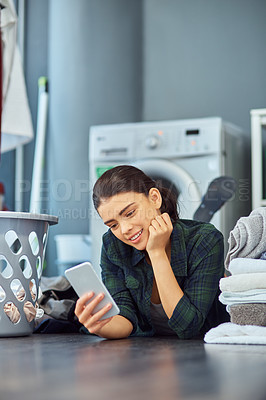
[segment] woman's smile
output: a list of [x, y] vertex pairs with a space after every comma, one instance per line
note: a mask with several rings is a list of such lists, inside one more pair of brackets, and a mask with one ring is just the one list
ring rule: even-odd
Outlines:
[[141, 236], [143, 232], [143, 229], [140, 230], [140, 231], [131, 237], [130, 238], [129, 240], [133, 243], [135, 244], [139, 242], [141, 240]]

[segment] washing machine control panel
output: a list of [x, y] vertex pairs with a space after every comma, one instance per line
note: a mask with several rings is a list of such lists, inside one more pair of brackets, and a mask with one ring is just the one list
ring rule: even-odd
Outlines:
[[156, 149], [159, 145], [160, 143], [158, 137], [155, 135], [151, 135], [147, 137], [146, 136], [145, 144], [147, 148], [153, 150], [151, 149]]
[[95, 160], [102, 161], [114, 161], [154, 157], [187, 157], [195, 155], [199, 155], [217, 153], [221, 151], [222, 141], [222, 122], [220, 118], [203, 118], [203, 119], [136, 123], [112, 125], [106, 125], [91, 127], [90, 134], [90, 157]]

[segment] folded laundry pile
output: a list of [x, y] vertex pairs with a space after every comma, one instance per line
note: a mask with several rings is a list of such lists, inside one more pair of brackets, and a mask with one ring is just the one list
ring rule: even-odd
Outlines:
[[[259, 259], [237, 258], [230, 262], [228, 270], [233, 275], [220, 279], [220, 286], [221, 292], [219, 299], [223, 304], [227, 305], [227, 310], [229, 314], [233, 304], [235, 310], [237, 305], [238, 309], [243, 309], [243, 304], [266, 303], [266, 260]], [[248, 319], [245, 324], [249, 324]]]
[[240, 218], [230, 235], [228, 242], [229, 248], [225, 261], [225, 266], [231, 275], [220, 280], [220, 287], [221, 293], [219, 297], [220, 302], [226, 305], [226, 309], [230, 316], [230, 322], [222, 324], [206, 333], [204, 340], [208, 343], [230, 343], [253, 344], [266, 344], [266, 261], [265, 257], [266, 245], [266, 208], [260, 207], [252, 212], [249, 217], [244, 217]]

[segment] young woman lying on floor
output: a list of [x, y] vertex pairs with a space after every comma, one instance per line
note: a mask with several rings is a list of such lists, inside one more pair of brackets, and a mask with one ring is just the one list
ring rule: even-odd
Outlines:
[[132, 166], [118, 166], [104, 173], [94, 185], [93, 198], [95, 208], [109, 229], [103, 236], [101, 263], [103, 281], [120, 309], [120, 314], [111, 318], [100, 320], [110, 308], [110, 304], [94, 314], [94, 309], [102, 300], [101, 294], [93, 299], [93, 293], [86, 294], [77, 301], [75, 312], [80, 322], [92, 333], [105, 338], [124, 338], [130, 336], [176, 335], [179, 339], [188, 339], [202, 336], [211, 328], [227, 320], [227, 314], [223, 305], [218, 301], [219, 281], [224, 275], [224, 254], [223, 235], [211, 224], [179, 219], [177, 208], [177, 200], [171, 191], [160, 186], [140, 170]]

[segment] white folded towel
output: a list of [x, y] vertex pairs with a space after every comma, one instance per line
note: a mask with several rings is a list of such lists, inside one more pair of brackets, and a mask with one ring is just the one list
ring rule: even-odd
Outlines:
[[205, 343], [212, 343], [235, 344], [261, 344], [266, 345], [266, 327], [257, 326], [251, 325], [239, 325], [228, 322], [220, 325], [210, 330], [205, 334], [204, 339]]
[[266, 272], [264, 273], [251, 273], [235, 275], [229, 276], [230, 277], [221, 278], [219, 283], [220, 289], [223, 292], [227, 291], [228, 292], [238, 292], [256, 289], [266, 289]]
[[[265, 272], [266, 274], [266, 260], [259, 259], [245, 258], [234, 258], [234, 259], [230, 261], [228, 268], [228, 269], [232, 275], [251, 273], [261, 273]], [[266, 238], [265, 240], [265, 246], [266, 244]]]
[[239, 292], [225, 292], [227, 291], [222, 292], [219, 296], [219, 300], [222, 304], [229, 305], [243, 303], [266, 303], [266, 289], [252, 289], [254, 290], [250, 290]]
[[228, 269], [229, 264], [231, 260], [237, 257], [259, 258], [262, 252], [266, 251], [266, 244], [265, 240], [266, 236], [266, 207], [259, 207], [251, 212], [248, 217], [241, 217], [237, 222], [234, 228], [230, 233], [228, 241], [229, 245], [228, 253], [227, 253], [225, 261], [225, 268]]

